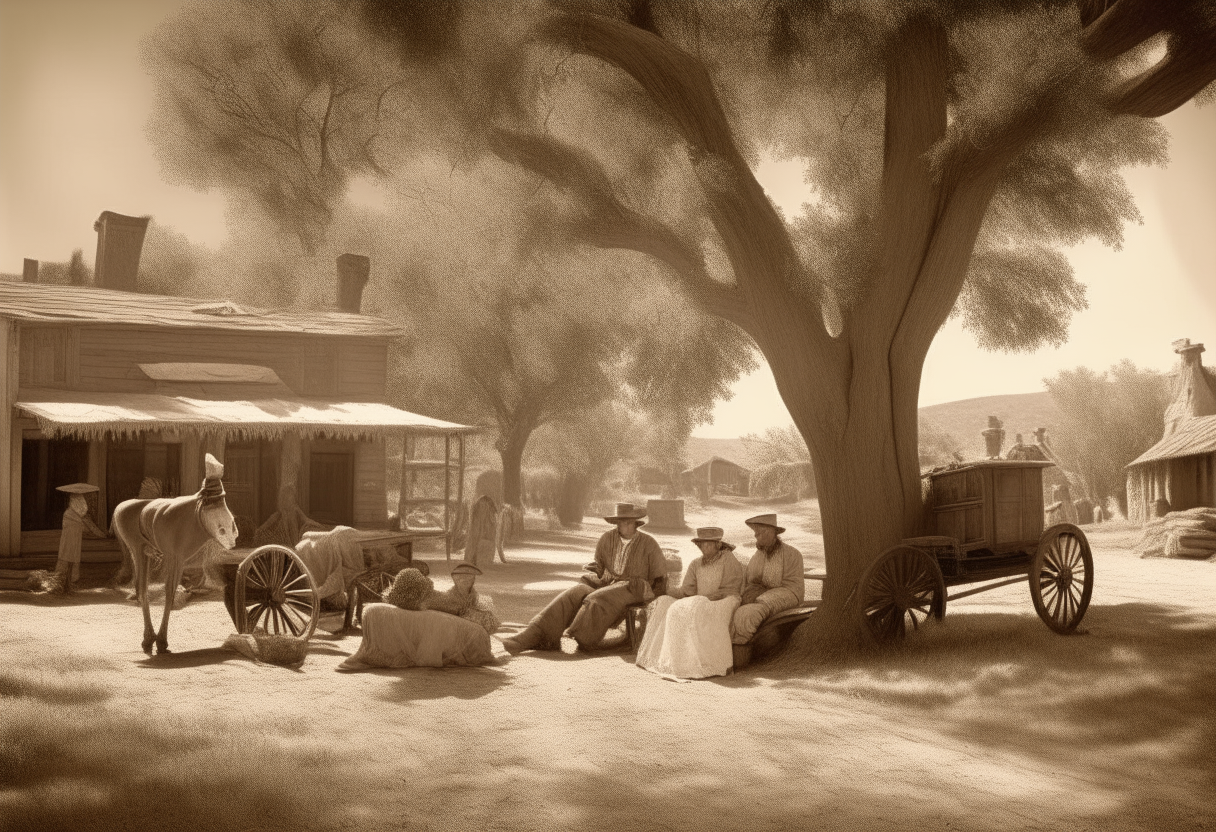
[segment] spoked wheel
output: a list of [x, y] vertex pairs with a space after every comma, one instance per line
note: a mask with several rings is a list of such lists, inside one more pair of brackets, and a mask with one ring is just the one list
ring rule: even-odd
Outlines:
[[909, 629], [915, 631], [931, 616], [940, 620], [945, 612], [946, 592], [942, 572], [932, 556], [914, 547], [903, 545], [886, 550], [866, 571], [858, 584], [861, 590], [859, 609], [865, 631], [876, 641], [886, 643], [902, 639]]
[[1049, 528], [1041, 538], [1029, 575], [1029, 584], [1032, 598], [1037, 614], [1056, 633], [1065, 634], [1073, 632], [1086, 612], [1092, 594], [1094, 569], [1091, 551], [1086, 538], [1082, 531], [1071, 524], [1062, 524]]
[[255, 549], [239, 566], [235, 582], [234, 617], [238, 631], [245, 635], [260, 628], [267, 633], [293, 636], [307, 640], [316, 628], [319, 612], [319, 599], [314, 581], [303, 561], [290, 548], [272, 544]]

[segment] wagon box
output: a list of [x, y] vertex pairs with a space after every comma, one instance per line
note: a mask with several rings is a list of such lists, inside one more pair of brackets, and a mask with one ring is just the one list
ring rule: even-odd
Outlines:
[[1001, 555], [1020, 551], [1027, 541], [1037, 541], [1043, 530], [1042, 469], [1053, 464], [1049, 461], [1029, 460], [987, 460], [929, 474], [929, 534], [957, 539], [961, 557]]

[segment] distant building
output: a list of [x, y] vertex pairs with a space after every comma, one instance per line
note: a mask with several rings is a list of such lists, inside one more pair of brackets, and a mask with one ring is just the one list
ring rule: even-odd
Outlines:
[[[368, 273], [367, 259], [345, 254], [339, 259], [338, 310], [312, 313], [272, 312], [223, 303], [134, 292], [139, 253], [126, 227], [107, 212], [99, 223], [98, 286], [41, 284], [34, 264], [22, 282], [0, 280], [0, 341], [6, 349], [0, 380], [0, 558], [56, 552], [66, 496], [55, 487], [80, 481], [98, 486], [95, 520], [104, 530], [118, 502], [134, 498], [194, 493], [203, 477], [203, 455], [209, 452], [225, 463], [224, 486], [244, 539], [277, 510], [285, 485], [294, 485], [296, 505], [310, 518], [322, 524], [384, 529], [390, 521], [386, 497], [386, 438], [405, 437], [407, 452], [402, 475], [407, 488], [418, 477], [439, 483], [440, 491], [401, 501], [402, 512], [425, 509], [437, 534], [450, 535], [464, 437], [472, 428], [402, 411], [385, 403], [388, 344], [402, 333], [389, 322], [360, 314], [361, 292]], [[86, 560], [116, 559], [116, 540], [86, 541]], [[414, 453], [424, 438], [439, 449]]]
[[1216, 506], [1216, 382], [1203, 366], [1200, 358], [1205, 346], [1183, 339], [1173, 343], [1174, 350], [1180, 357], [1180, 366], [1175, 380], [1174, 397], [1165, 414], [1163, 438], [1127, 467], [1127, 494], [1129, 519], [1141, 523], [1170, 511]]
[[726, 494], [745, 496], [749, 493], [750, 470], [730, 460], [718, 456], [714, 456], [700, 464], [684, 471], [680, 475], [682, 492], [687, 493], [698, 493], [710, 496], [717, 494]]

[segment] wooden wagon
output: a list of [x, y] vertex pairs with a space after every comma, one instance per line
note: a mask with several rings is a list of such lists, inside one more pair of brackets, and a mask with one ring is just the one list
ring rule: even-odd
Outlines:
[[[259, 547], [251, 551], [238, 549], [222, 553], [217, 561], [224, 585], [223, 594], [225, 606], [238, 632], [245, 635], [259, 629], [270, 634], [285, 635], [307, 640], [314, 633], [320, 614], [320, 598], [317, 584], [303, 559], [290, 547], [273, 544]], [[430, 572], [425, 563], [413, 562], [410, 535], [390, 532], [365, 532], [360, 534], [359, 542], [363, 551], [365, 570], [356, 576], [347, 587], [347, 606], [344, 617], [344, 630], [349, 629], [361, 615], [363, 603], [379, 598], [399, 569], [414, 566], [425, 574]], [[388, 563], [372, 563], [368, 557], [370, 550], [392, 546], [397, 554]]]
[[[1042, 471], [1051, 461], [998, 459], [964, 464], [928, 474], [927, 527], [933, 534], [905, 539], [880, 555], [864, 572], [848, 601], [860, 592], [857, 606], [865, 631], [879, 641], [893, 641], [916, 629], [930, 617], [943, 618], [947, 602], [1026, 580], [1036, 612], [1050, 629], [1063, 635], [1074, 631], [1086, 612], [1092, 594], [1094, 570], [1091, 551], [1084, 533], [1072, 524], [1058, 524], [1044, 530]], [[948, 596], [947, 587], [983, 584]]]

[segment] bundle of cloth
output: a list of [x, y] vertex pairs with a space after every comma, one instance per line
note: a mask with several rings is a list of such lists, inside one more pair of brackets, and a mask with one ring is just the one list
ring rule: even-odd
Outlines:
[[338, 596], [366, 568], [356, 529], [340, 525], [329, 531], [306, 531], [294, 548], [300, 558], [304, 562], [317, 586], [318, 596], [323, 599]]
[[480, 597], [472, 587], [472, 581], [481, 571], [471, 564], [460, 564], [451, 571], [455, 587], [445, 592], [435, 593], [432, 581], [415, 568], [402, 569], [384, 595], [384, 602], [367, 605], [362, 612], [363, 639], [356, 653], [339, 665], [338, 670], [357, 670], [373, 668], [476, 666], [494, 663], [489, 635], [499, 624], [490, 599]]

